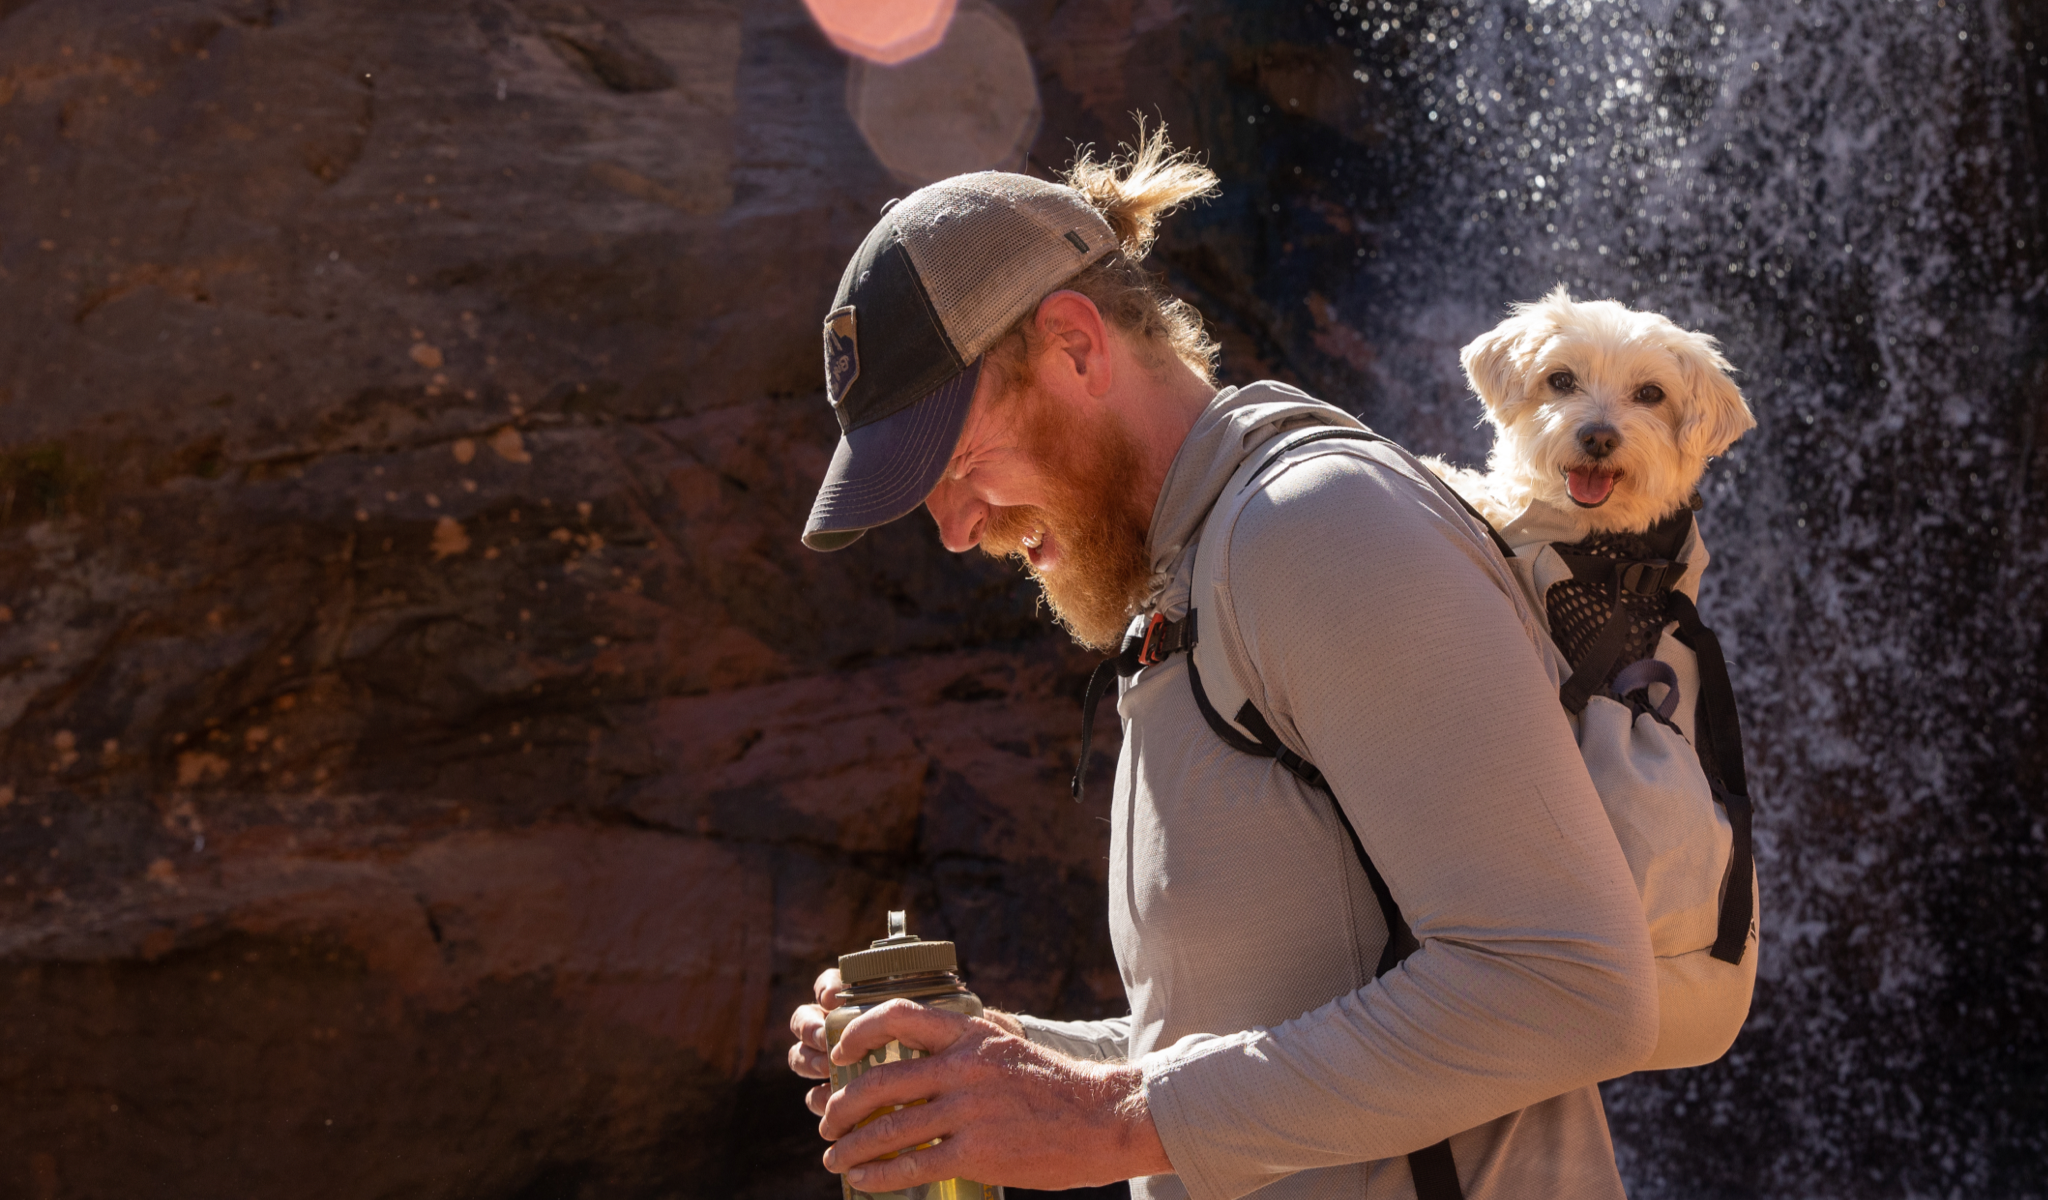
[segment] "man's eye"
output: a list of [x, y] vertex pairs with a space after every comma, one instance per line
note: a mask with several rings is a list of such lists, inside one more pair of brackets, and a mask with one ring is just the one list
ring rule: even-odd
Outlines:
[[1575, 377], [1570, 371], [1559, 371], [1549, 376], [1548, 383], [1555, 390], [1559, 392], [1571, 392], [1577, 389]]
[[1637, 390], [1634, 396], [1635, 402], [1646, 405], [1653, 405], [1659, 403], [1666, 397], [1662, 388], [1654, 384], [1646, 384]]

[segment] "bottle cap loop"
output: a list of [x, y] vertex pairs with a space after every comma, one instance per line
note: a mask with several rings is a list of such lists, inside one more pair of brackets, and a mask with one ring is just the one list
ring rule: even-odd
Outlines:
[[872, 942], [869, 949], [839, 956], [839, 970], [846, 986], [852, 987], [883, 978], [922, 973], [958, 971], [958, 963], [954, 944], [949, 941], [925, 941], [907, 933], [905, 915], [903, 911], [890, 911], [888, 918], [888, 936]]

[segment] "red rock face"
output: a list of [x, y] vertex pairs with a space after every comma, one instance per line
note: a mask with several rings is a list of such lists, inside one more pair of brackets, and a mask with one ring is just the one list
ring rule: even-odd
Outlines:
[[837, 1192], [784, 1059], [787, 1013], [833, 956], [879, 936], [887, 908], [909, 906], [918, 933], [953, 937], [992, 1004], [1103, 1012], [1121, 997], [1105, 946], [1099, 882], [1107, 828], [1067, 800], [1079, 672], [1005, 567], [943, 555], [920, 517], [828, 558], [796, 541], [836, 432], [821, 393], [816, 326], [844, 260], [892, 189], [838, 108], [842, 65], [795, 5], [756, 13], [737, 3], [56, 3], [0, 4], [0, 726], [0, 1018], [10, 1095], [0, 1127], [0, 1195], [571, 1196]]

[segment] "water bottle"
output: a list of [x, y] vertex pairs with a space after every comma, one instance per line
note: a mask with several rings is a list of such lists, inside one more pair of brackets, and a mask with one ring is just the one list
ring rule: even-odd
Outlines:
[[[982, 1002], [960, 982], [954, 944], [949, 941], [925, 941], [906, 933], [905, 912], [893, 911], [888, 914], [888, 936], [872, 942], [870, 948], [841, 955], [838, 966], [846, 988], [837, 994], [841, 1005], [826, 1015], [827, 1047], [836, 1045], [844, 1028], [862, 1012], [896, 998], [905, 998], [938, 1009], [978, 1018], [983, 1012]], [[1002, 1200], [1003, 1188], [958, 1178], [927, 1183], [896, 1192], [866, 1193], [855, 1189], [842, 1178], [843, 1200]], [[891, 1041], [851, 1065], [832, 1067], [831, 1084], [840, 1091], [871, 1066], [923, 1057], [925, 1053]], [[905, 1106], [893, 1105], [863, 1118], [862, 1126], [882, 1114]], [[932, 1141], [912, 1148], [922, 1150], [938, 1143]]]

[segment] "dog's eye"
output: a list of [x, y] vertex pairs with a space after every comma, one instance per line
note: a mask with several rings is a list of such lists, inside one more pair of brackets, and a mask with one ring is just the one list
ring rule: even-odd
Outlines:
[[1555, 390], [1559, 392], [1571, 392], [1577, 389], [1576, 381], [1574, 375], [1568, 371], [1559, 371], [1549, 376], [1548, 383]]
[[1655, 384], [1645, 384], [1633, 395], [1637, 404], [1652, 405], [1659, 403], [1666, 397], [1662, 388]]

